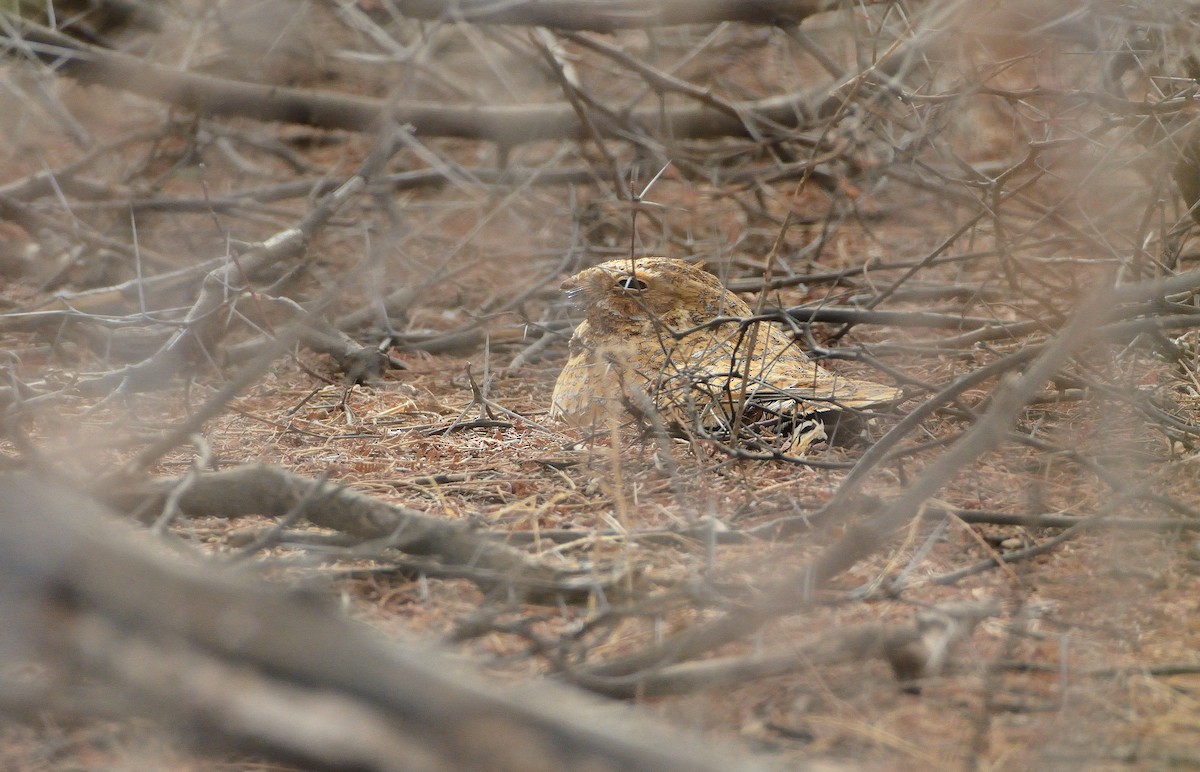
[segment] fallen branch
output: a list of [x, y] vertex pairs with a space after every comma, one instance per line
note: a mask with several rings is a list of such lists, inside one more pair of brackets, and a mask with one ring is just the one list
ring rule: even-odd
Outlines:
[[[0, 46], [35, 56], [81, 82], [127, 91], [210, 117], [224, 115], [360, 132], [377, 130], [383, 117], [409, 128], [414, 135], [486, 140], [508, 147], [541, 140], [589, 138], [572, 105], [450, 105], [428, 102], [395, 102], [294, 88], [254, 84], [182, 71], [86, 44], [42, 26], [0, 11], [7, 25], [0, 32]], [[604, 138], [626, 137], [631, 128], [650, 137], [667, 132], [674, 139], [713, 139], [730, 136], [755, 138], [769, 125], [787, 133], [809, 128], [820, 119], [834, 116], [844, 103], [846, 88], [858, 78], [834, 84], [814, 97], [812, 92], [797, 92], [746, 102], [729, 103], [736, 115], [704, 105], [674, 109], [642, 108], [623, 115], [618, 123], [597, 111], [587, 112], [596, 131]], [[892, 75], [903, 69], [914, 51], [902, 46], [862, 75]]]
[[622, 29], [646, 29], [663, 26], [690, 24], [711, 24], [728, 21], [765, 25], [794, 23], [826, 9], [827, 3], [820, 0], [720, 0], [697, 3], [690, 0], [655, 0], [648, 2], [633, 0], [593, 0], [582, 2], [571, 0], [542, 0], [518, 2], [496, 2], [492, 0], [456, 0], [452, 2], [437, 0], [400, 0], [395, 6], [405, 16], [426, 20], [464, 21], [476, 24], [500, 24], [534, 26], [563, 30], [610, 32]]
[[918, 689], [920, 679], [941, 675], [947, 665], [951, 651], [981, 620], [998, 612], [995, 603], [948, 604], [918, 613], [912, 625], [866, 624], [827, 632], [812, 640], [745, 657], [727, 657], [668, 666], [631, 677], [606, 678], [567, 673], [573, 683], [605, 695], [624, 698], [690, 693], [701, 690], [737, 686], [750, 681], [804, 671], [817, 667], [881, 659], [889, 663], [898, 681], [908, 690]]
[[[33, 663], [51, 673], [59, 699], [84, 677], [111, 697], [106, 706], [126, 705], [190, 736], [323, 768], [386, 770], [581, 768], [601, 770], [741, 770], [751, 763], [698, 738], [686, 738], [630, 711], [621, 717], [553, 684], [500, 690], [432, 651], [387, 642], [322, 603], [165, 552], [85, 498], [56, 489], [50, 481], [26, 476], [0, 476], [0, 612], [5, 620], [0, 657], [4, 673], [22, 672]], [[28, 711], [33, 696], [28, 689], [16, 691], [16, 708]], [[0, 709], [7, 708], [8, 688], [0, 690]]]
[[[437, 557], [443, 566], [471, 568], [469, 577], [487, 589], [503, 588], [530, 602], [584, 602], [596, 591], [617, 598], [628, 583], [628, 576], [575, 571], [542, 563], [520, 550], [475, 532], [462, 522], [435, 517], [404, 506], [381, 501], [347, 488], [296, 475], [278, 467], [260, 464], [246, 464], [228, 470], [200, 475], [177, 497], [177, 505], [184, 516], [240, 517], [253, 514], [280, 517], [302, 506], [304, 518], [311, 524], [349, 534], [368, 545], [374, 554], [383, 549], [395, 549], [409, 555]], [[107, 502], [122, 509], [157, 512], [180, 480], [161, 479], [135, 486], [124, 485], [100, 494]]]

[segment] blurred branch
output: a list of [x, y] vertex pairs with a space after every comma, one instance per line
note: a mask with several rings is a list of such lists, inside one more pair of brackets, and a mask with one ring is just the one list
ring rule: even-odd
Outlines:
[[729, 21], [766, 25], [793, 23], [828, 9], [826, 0], [706, 0], [702, 3], [691, 0], [651, 0], [647, 2], [636, 0], [546, 0], [506, 2], [491, 0], [398, 0], [394, 6], [405, 16], [427, 20], [463, 21], [479, 24], [503, 24], [548, 27], [553, 29], [602, 32], [688, 24], [707, 24]]
[[[748, 770], [750, 762], [697, 738], [684, 738], [644, 716], [617, 716], [560, 687], [546, 684], [503, 691], [430, 650], [387, 643], [322, 603], [161, 551], [84, 497], [55, 488], [49, 481], [26, 476], [0, 476], [0, 610], [5, 620], [0, 639], [5, 678], [34, 662], [54, 673], [56, 702], [85, 676], [113, 697], [107, 710], [124, 703], [194, 737], [323, 768], [433, 771], [465, 769], [524, 770], [543, 767], [607, 770]], [[7, 703], [8, 688], [0, 690], [0, 709], [32, 709], [29, 690], [17, 690], [15, 707]]]
[[[226, 115], [355, 131], [374, 130], [385, 113], [399, 125], [408, 125], [414, 134], [488, 140], [506, 146], [551, 139], [585, 139], [588, 135], [572, 105], [454, 106], [425, 102], [400, 102], [392, 104], [382, 100], [300, 89], [255, 84], [181, 71], [83, 43], [40, 25], [1, 12], [0, 45], [58, 68], [82, 82], [99, 84], [179, 106], [205, 116]], [[761, 138], [769, 127], [782, 132], [801, 130], [837, 113], [852, 90], [874, 75], [890, 77], [905, 69], [931, 37], [897, 47], [868, 70], [818, 93], [796, 92], [745, 102], [731, 102], [718, 110], [706, 105], [662, 110], [656, 107], [635, 110], [616, 122], [598, 110], [587, 112], [601, 137], [620, 137], [632, 127], [652, 137], [668, 130], [673, 139], [713, 139], [727, 136]]]
[[[122, 369], [80, 382], [77, 388], [86, 393], [103, 393], [117, 387], [129, 393], [157, 388], [179, 373], [182, 366], [206, 359], [215, 360], [216, 346], [228, 329], [229, 311], [236, 299], [250, 290], [253, 280], [270, 273], [277, 273], [288, 264], [306, 256], [310, 241], [340, 209], [365, 188], [368, 180], [381, 172], [398, 146], [389, 133], [378, 142], [350, 179], [336, 189], [317, 200], [308, 214], [296, 225], [279, 232], [241, 255], [224, 260], [204, 276], [199, 293], [183, 320], [183, 327], [151, 357]], [[261, 358], [257, 369], [264, 369], [271, 360], [288, 347], [288, 336], [282, 336], [275, 350]], [[293, 322], [291, 335], [299, 337], [303, 330], [303, 323]], [[313, 308], [319, 309], [324, 303], [318, 299]], [[326, 297], [335, 291], [331, 288], [326, 291]]]
[[[349, 534], [379, 550], [394, 549], [412, 555], [439, 557], [444, 566], [474, 568], [471, 578], [486, 589], [507, 588], [529, 602], [584, 601], [595, 591], [619, 596], [621, 584], [629, 579], [621, 574], [605, 578], [602, 571], [573, 572], [535, 560], [522, 551], [472, 531], [464, 522], [435, 517], [405, 506], [383, 502], [346, 488], [301, 477], [276, 466], [246, 464], [227, 470], [203, 474], [188, 483], [175, 502], [185, 516], [234, 518], [253, 514], [280, 517], [301, 507], [309, 523]], [[132, 485], [125, 481], [104, 494], [105, 500], [124, 509], [158, 510], [181, 480], [163, 479]], [[318, 496], [311, 493], [315, 485], [322, 490]], [[312, 498], [316, 503], [308, 507], [304, 503]]]
[[807, 671], [819, 667], [881, 659], [888, 662], [896, 678], [908, 689], [918, 689], [917, 681], [942, 674], [953, 648], [969, 635], [979, 621], [1000, 611], [995, 603], [986, 601], [974, 603], [952, 603], [918, 613], [911, 624], [868, 624], [830, 630], [814, 638], [750, 656], [724, 657], [661, 667], [648, 674], [631, 677], [604, 678], [580, 674], [571, 674], [572, 682], [608, 696], [627, 698], [689, 693], [705, 689], [729, 688], [754, 680]]

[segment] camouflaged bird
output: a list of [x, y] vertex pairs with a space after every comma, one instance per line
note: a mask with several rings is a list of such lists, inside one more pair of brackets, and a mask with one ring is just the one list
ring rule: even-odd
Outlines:
[[785, 447], [788, 452], [802, 452], [814, 441], [825, 438], [822, 419], [839, 411], [875, 407], [900, 400], [898, 389], [829, 372], [805, 356], [790, 336], [769, 322], [741, 323], [740, 319], [754, 315], [747, 304], [723, 286], [714, 275], [683, 261], [660, 257], [613, 260], [584, 270], [562, 283], [562, 289], [587, 312], [570, 341], [570, 358], [556, 381], [549, 414], [577, 425], [604, 428], [606, 412], [642, 415], [654, 410], [674, 429], [702, 436], [731, 435], [746, 426], [773, 424], [777, 429], [787, 420]]

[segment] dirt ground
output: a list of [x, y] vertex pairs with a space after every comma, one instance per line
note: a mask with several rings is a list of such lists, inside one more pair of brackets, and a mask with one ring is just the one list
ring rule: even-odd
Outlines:
[[[860, 78], [841, 90], [844, 109], [776, 139], [589, 136], [499, 145], [413, 130], [377, 179], [330, 219], [286, 270], [230, 289], [214, 344], [153, 388], [86, 388], [89, 380], [154, 355], [200, 296], [200, 280], [43, 321], [28, 314], [80, 306], [105, 288], [240, 255], [311, 214], [321, 180], [350, 177], [380, 141], [377, 134], [191, 111], [9, 57], [0, 96], [0, 336], [5, 360], [0, 469], [46, 471], [82, 490], [138, 456], [154, 439], [215, 404], [220, 409], [137, 473], [166, 478], [258, 461], [494, 534], [550, 565], [627, 578], [622, 594], [554, 604], [524, 603], [406, 555], [356, 553], [345, 543], [305, 543], [334, 531], [294, 522], [275, 543], [246, 550], [274, 519], [191, 515], [173, 520], [171, 542], [219, 567], [236, 560], [270, 581], [336, 600], [353, 620], [399, 641], [415, 635], [464, 656], [502, 684], [560, 680], [744, 609], [780, 604], [781, 582], [796, 580], [794, 600], [695, 660], [802, 652], [782, 673], [627, 701], [671, 723], [785, 769], [1155, 769], [1200, 767], [1200, 584], [1197, 341], [1187, 322], [1195, 289], [1130, 301], [1046, 380], [976, 459], [962, 448], [998, 396], [1060, 333], [1098, 287], [1187, 274], [1195, 257], [1194, 227], [1172, 175], [1188, 152], [1189, 108], [1137, 109], [1191, 93], [1171, 12], [1092, 5], [1072, 16], [1029, 3], [942, 16], [921, 2], [813, 15], [798, 30], [738, 23], [573, 35], [500, 26], [397, 22], [384, 2], [349, 4], [411, 56], [386, 48], [332, 4], [298, 3], [291, 20], [241, 18], [220, 3], [171, 3], [165, 30], [109, 32], [110, 42], [143, 58], [220, 77], [368, 97], [484, 105], [567, 104], [559, 77], [573, 78], [577, 105], [670, 109], [694, 103], [679, 93], [659, 101], [643, 73], [585, 46], [584, 35], [727, 100], [745, 103], [833, 82], [812, 49], [851, 67], [881, 60], [897, 40], [922, 40], [922, 58], [891, 80]], [[802, 458], [759, 458], [709, 439], [655, 436], [633, 421], [591, 432], [549, 418], [550, 395], [580, 313], [557, 289], [576, 270], [632, 252], [700, 260], [754, 307], [854, 310], [861, 317], [800, 325], [831, 370], [901, 386], [906, 397], [841, 442], [818, 445]], [[0, 726], [0, 764], [6, 769], [293, 769], [256, 748], [232, 750], [173, 725], [78, 707], [10, 713]], [[988, 608], [947, 639], [948, 661], [903, 684], [878, 652], [806, 663], [803, 643], [863, 629], [910, 630], [928, 613]], [[278, 297], [319, 308], [352, 339], [390, 355], [391, 365], [355, 384], [335, 358], [304, 344], [261, 353], [291, 320], [266, 300]], [[882, 518], [936, 466], [965, 454], [914, 516], [814, 589], [799, 586], [800, 571]], [[882, 459], [855, 467], [884, 435], [896, 440]], [[231, 396], [220, 390], [259, 361], [257, 374]], [[947, 397], [947, 386], [993, 365], [995, 371]], [[928, 405], [928, 414], [901, 436], [887, 433]], [[34, 190], [29, 181], [49, 169], [63, 182]], [[947, 24], [954, 42], [920, 36]], [[858, 496], [838, 499], [853, 469]]]

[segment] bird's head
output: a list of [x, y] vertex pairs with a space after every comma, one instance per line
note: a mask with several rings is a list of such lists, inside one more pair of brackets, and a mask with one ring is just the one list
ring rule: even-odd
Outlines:
[[603, 329], [614, 328], [621, 324], [661, 324], [677, 329], [698, 325], [718, 316], [748, 314], [749, 310], [742, 301], [724, 288], [716, 277], [699, 267], [680, 260], [661, 257], [644, 257], [609, 261], [584, 270], [563, 282], [561, 287], [569, 299], [585, 311], [590, 325]]

